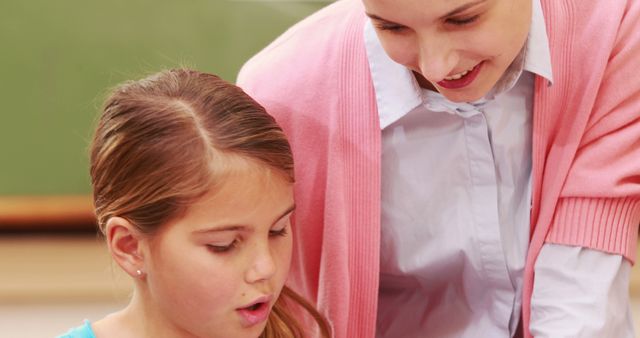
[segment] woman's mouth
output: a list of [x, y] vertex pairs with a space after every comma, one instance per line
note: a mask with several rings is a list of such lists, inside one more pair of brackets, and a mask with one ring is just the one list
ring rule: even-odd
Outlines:
[[465, 87], [473, 82], [477, 76], [484, 62], [484, 61], [478, 64], [472, 68], [456, 74], [451, 75], [446, 77], [442, 80], [436, 83], [440, 86], [447, 89], [457, 89]]

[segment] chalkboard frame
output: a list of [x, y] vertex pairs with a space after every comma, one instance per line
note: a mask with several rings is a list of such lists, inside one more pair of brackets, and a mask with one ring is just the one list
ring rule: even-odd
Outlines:
[[97, 231], [91, 195], [71, 195], [35, 196], [0, 196], [0, 232], [46, 232], [50, 231], [59, 232], [93, 232]]

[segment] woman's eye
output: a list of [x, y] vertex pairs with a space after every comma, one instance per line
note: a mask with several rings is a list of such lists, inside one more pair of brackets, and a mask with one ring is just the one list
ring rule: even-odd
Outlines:
[[446, 22], [454, 25], [461, 26], [467, 25], [472, 23], [478, 19], [479, 15], [469, 17], [465, 18], [450, 18], [446, 19]]
[[401, 25], [384, 23], [380, 23], [376, 24], [376, 26], [379, 30], [395, 32], [399, 32], [403, 31], [406, 27]]
[[235, 239], [229, 244], [227, 245], [221, 245], [207, 244], [207, 248], [211, 251], [215, 253], [225, 253], [230, 251], [237, 246], [239, 240]]

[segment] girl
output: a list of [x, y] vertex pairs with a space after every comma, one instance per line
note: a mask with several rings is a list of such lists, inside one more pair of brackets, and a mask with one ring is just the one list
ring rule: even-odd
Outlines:
[[629, 271], [635, 256], [640, 210], [640, 77], [634, 75], [640, 67], [640, 1], [546, 0], [340, 0], [302, 21], [248, 62], [238, 76], [239, 85], [265, 105], [287, 131], [296, 160], [296, 188], [300, 193], [295, 216], [303, 230], [297, 232], [291, 281], [327, 312], [337, 338], [394, 337], [634, 337], [628, 299]]
[[144, 79], [120, 85], [106, 101], [91, 147], [91, 174], [97, 220], [112, 256], [118, 265], [134, 279], [135, 290], [127, 308], [73, 330], [62, 337], [308, 337], [292, 310], [304, 309], [316, 319], [323, 337], [329, 337], [328, 327], [318, 312], [284, 284], [289, 269], [292, 243], [290, 218], [295, 209], [292, 186], [294, 180], [292, 158], [288, 142], [279, 127], [263, 108], [238, 88], [212, 75], [182, 69], [162, 72]]

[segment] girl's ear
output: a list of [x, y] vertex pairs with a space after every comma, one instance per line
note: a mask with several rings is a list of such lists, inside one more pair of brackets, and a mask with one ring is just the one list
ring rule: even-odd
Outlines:
[[142, 245], [141, 241], [143, 236], [137, 228], [127, 220], [121, 217], [113, 217], [108, 220], [105, 228], [106, 240], [109, 250], [113, 258], [123, 270], [133, 278], [141, 278], [144, 274], [144, 258]]

